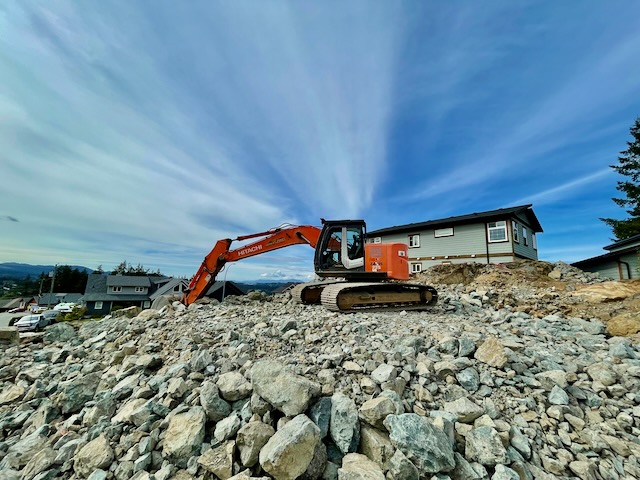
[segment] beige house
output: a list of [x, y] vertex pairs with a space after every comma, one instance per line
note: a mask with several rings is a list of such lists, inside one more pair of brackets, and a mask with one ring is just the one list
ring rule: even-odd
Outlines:
[[525, 205], [403, 225], [380, 229], [368, 232], [366, 240], [370, 243], [402, 242], [407, 244], [411, 272], [416, 273], [437, 264], [476, 262], [483, 263], [502, 263], [516, 261], [522, 259], [538, 260], [537, 234], [543, 231], [530, 203]]

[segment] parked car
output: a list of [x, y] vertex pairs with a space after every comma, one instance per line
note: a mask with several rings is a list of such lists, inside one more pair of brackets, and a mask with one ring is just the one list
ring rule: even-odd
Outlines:
[[56, 320], [56, 318], [64, 312], [62, 312], [54, 310], [48, 310], [42, 313], [42, 315], [46, 318], [52, 323]]
[[47, 307], [43, 306], [35, 306], [31, 307], [31, 312], [35, 314], [42, 313], [47, 310]]
[[53, 307], [54, 310], [65, 313], [69, 313], [72, 312], [73, 308], [77, 306], [77, 304], [73, 303], [60, 303]]
[[32, 331], [36, 331], [45, 327], [49, 325], [51, 321], [41, 314], [35, 314], [33, 315], [27, 315], [18, 320], [14, 325], [19, 332]]
[[26, 310], [25, 307], [18, 307], [8, 310], [8, 313], [13, 313], [24, 312]]

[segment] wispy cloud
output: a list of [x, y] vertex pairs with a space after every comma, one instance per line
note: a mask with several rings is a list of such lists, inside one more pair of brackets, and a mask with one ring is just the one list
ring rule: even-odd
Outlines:
[[7, 215], [3, 216], [0, 216], [0, 220], [4, 220], [12, 222], [19, 222], [19, 220], [12, 216]]
[[575, 190], [584, 188], [594, 182], [599, 181], [603, 177], [613, 173], [610, 167], [585, 176], [564, 183], [537, 193], [532, 194], [509, 202], [502, 206], [527, 204], [534, 203], [539, 207], [548, 203], [555, 202], [569, 195], [573, 194]]

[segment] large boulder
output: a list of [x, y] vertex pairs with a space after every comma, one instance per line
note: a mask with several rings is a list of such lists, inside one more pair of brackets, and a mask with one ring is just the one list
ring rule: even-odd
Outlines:
[[453, 447], [450, 439], [427, 419], [416, 414], [389, 415], [383, 423], [390, 433], [390, 439], [394, 446], [400, 450], [418, 469], [422, 476], [431, 476], [431, 474], [453, 470], [455, 466]]
[[278, 480], [294, 480], [303, 474], [309, 466], [314, 456], [317, 445], [320, 441], [320, 430], [307, 416], [300, 414], [287, 423], [271, 437], [260, 452], [259, 457], [260, 464], [264, 470]]
[[472, 430], [466, 437], [465, 452], [467, 459], [488, 466], [495, 466], [498, 464], [503, 464], [508, 462], [508, 455], [506, 450], [497, 431], [492, 426], [482, 426]]
[[332, 402], [330, 422], [330, 435], [336, 445], [344, 454], [356, 451], [360, 440], [360, 428], [358, 414], [358, 410], [353, 400], [341, 393], [337, 393], [332, 396]]
[[169, 458], [172, 462], [181, 467], [185, 467], [189, 458], [199, 451], [204, 438], [205, 432], [206, 415], [204, 409], [198, 406], [192, 408], [186, 412], [174, 415], [171, 419], [165, 435], [163, 452], [164, 456]]
[[43, 341], [46, 343], [61, 342], [65, 342], [70, 340], [76, 337], [76, 330], [70, 325], [66, 323], [57, 323], [47, 327], [46, 326]]
[[248, 467], [252, 467], [258, 462], [260, 450], [276, 432], [270, 425], [258, 421], [248, 423], [237, 432], [236, 441], [237, 447], [240, 453], [240, 460], [243, 466]]
[[114, 453], [109, 443], [104, 434], [84, 445], [75, 456], [73, 468], [79, 478], [87, 478], [94, 470], [108, 468], [114, 460]]
[[290, 371], [281, 363], [269, 360], [264, 360], [256, 363], [251, 370], [251, 381], [255, 392], [261, 397], [287, 416], [295, 416], [305, 411], [313, 399], [319, 395], [321, 389], [320, 385]]
[[57, 400], [57, 405], [61, 410], [63, 414], [71, 413], [79, 411], [84, 407], [87, 402], [93, 399], [95, 393], [101, 378], [100, 373], [92, 373], [63, 383], [59, 386], [60, 394]]

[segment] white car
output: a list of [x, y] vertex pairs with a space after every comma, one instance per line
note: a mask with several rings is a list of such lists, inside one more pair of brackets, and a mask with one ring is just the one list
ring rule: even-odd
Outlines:
[[19, 332], [36, 331], [45, 327], [49, 325], [52, 322], [43, 315], [39, 314], [35, 314], [33, 315], [27, 315], [18, 320], [14, 325]]
[[64, 313], [68, 313], [72, 312], [73, 308], [77, 306], [75, 303], [61, 303], [54, 306], [53, 309], [54, 310]]

